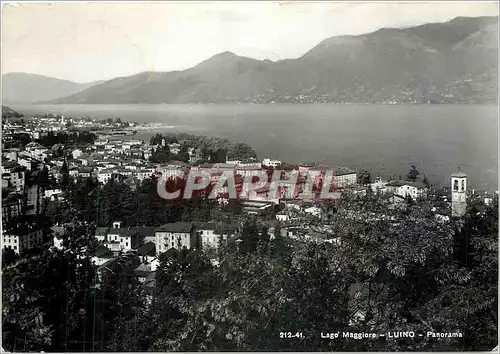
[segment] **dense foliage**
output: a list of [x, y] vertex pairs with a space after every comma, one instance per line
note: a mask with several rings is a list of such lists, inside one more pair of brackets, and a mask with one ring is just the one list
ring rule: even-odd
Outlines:
[[[187, 153], [187, 148], [195, 147], [200, 150], [201, 155], [198, 162], [226, 163], [226, 158], [243, 160], [256, 158], [256, 154], [252, 147], [244, 143], [235, 143], [223, 138], [215, 137], [198, 136], [184, 133], [178, 134], [169, 134], [165, 135], [157, 134], [150, 139], [150, 144], [159, 146], [153, 153], [151, 160], [154, 162], [167, 162], [172, 160], [189, 161], [189, 156]], [[168, 148], [168, 144], [176, 143], [180, 144], [180, 150], [179, 154], [172, 154]]]

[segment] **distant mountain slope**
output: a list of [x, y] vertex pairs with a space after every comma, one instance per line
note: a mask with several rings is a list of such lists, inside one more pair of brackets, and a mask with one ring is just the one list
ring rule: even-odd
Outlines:
[[221, 53], [187, 70], [171, 72], [148, 72], [128, 77], [113, 79], [64, 98], [56, 99], [53, 103], [187, 103], [248, 102], [262, 103], [277, 102], [360, 102], [383, 103], [419, 103], [496, 102], [497, 90], [497, 46], [498, 40], [497, 17], [480, 17], [476, 18], [457, 18], [445, 23], [435, 23], [403, 29], [381, 29], [372, 33], [356, 36], [339, 36], [326, 39], [299, 58], [273, 62], [242, 57], [230, 52]]
[[9, 107], [4, 105], [2, 105], [2, 118], [19, 118], [23, 116], [22, 114], [21, 114]]
[[40, 75], [24, 73], [7, 73], [2, 76], [2, 101], [8, 103], [31, 103], [39, 101], [47, 101], [79, 92], [97, 83], [82, 84], [70, 81]]

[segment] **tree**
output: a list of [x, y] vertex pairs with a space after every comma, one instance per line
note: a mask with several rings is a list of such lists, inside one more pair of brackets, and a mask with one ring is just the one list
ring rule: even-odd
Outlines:
[[363, 185], [370, 184], [371, 182], [371, 176], [370, 172], [366, 170], [363, 170], [359, 173], [358, 178], [358, 183]]
[[89, 340], [91, 332], [88, 328], [92, 326], [87, 314], [92, 313], [89, 286], [94, 276], [94, 270], [90, 259], [93, 254], [93, 241], [94, 229], [85, 224], [75, 223], [66, 227], [63, 237], [63, 251], [45, 246], [39, 250], [23, 254], [18, 262], [4, 269], [2, 282], [3, 290], [3, 346], [9, 350], [41, 351], [76, 351], [82, 349], [82, 344]]
[[415, 165], [411, 165], [410, 169], [406, 177], [406, 180], [415, 182], [420, 173], [419, 172], [416, 168]]
[[423, 179], [422, 183], [423, 182], [425, 186], [429, 188], [430, 186], [430, 184], [426, 176], [424, 175]]
[[59, 172], [62, 176], [61, 183], [61, 185], [65, 191], [68, 188], [69, 184], [69, 180], [70, 176], [69, 175], [69, 171], [68, 166], [66, 160], [65, 160]]

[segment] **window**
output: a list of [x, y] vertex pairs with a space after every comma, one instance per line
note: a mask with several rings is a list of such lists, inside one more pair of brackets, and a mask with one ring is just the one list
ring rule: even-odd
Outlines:
[[458, 191], [458, 180], [454, 180], [454, 184], [453, 189], [454, 191]]
[[462, 180], [461, 183], [461, 190], [464, 191], [465, 189], [465, 180]]

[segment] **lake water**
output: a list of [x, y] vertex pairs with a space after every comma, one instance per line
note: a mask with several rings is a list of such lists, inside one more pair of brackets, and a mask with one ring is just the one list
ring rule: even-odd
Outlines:
[[174, 128], [154, 131], [140, 132], [135, 137], [146, 140], [158, 132], [174, 131], [229, 138], [233, 141], [248, 143], [254, 148], [260, 159], [267, 157], [283, 160], [290, 163], [311, 162], [348, 166], [358, 170], [363, 168], [371, 171], [372, 176], [380, 175], [386, 178], [406, 174], [410, 165], [414, 164], [420, 172], [425, 173], [431, 183], [438, 185], [448, 184], [450, 174], [459, 168], [468, 174], [470, 188], [497, 189], [498, 179], [497, 171], [498, 155], [497, 135], [498, 131], [497, 105], [372, 105], [298, 104], [252, 105], [245, 104], [215, 105], [164, 105], [12, 105], [13, 109], [26, 113], [55, 113], [74, 116], [89, 116], [98, 118], [119, 117], [125, 121], [148, 122], [162, 122]]

